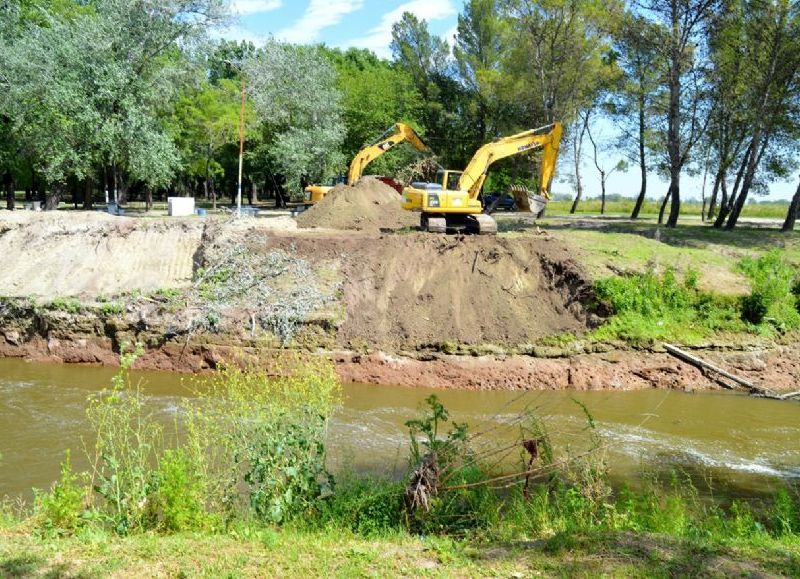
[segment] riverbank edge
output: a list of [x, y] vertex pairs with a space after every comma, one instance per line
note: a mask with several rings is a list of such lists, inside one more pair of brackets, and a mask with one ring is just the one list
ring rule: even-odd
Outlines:
[[[136, 369], [190, 373], [210, 371], [225, 363], [257, 363], [264, 357], [305, 355], [329, 357], [335, 364], [340, 380], [350, 383], [470, 390], [630, 390], [654, 388], [688, 391], [726, 388], [732, 385], [672, 357], [658, 344], [636, 349], [621, 343], [611, 344], [574, 342], [566, 346], [524, 346], [511, 351], [495, 346], [459, 346], [453, 351], [424, 350], [397, 352], [370, 350], [353, 351], [337, 348], [332, 340], [325, 339], [332, 329], [325, 324], [306, 324], [305, 337], [285, 348], [271, 338], [253, 339], [235, 335], [203, 334], [165, 338], [166, 330], [152, 328], [143, 323], [120, 323], [121, 317], [106, 318], [59, 311], [0, 320], [0, 357], [59, 363], [118, 366], [120, 349], [138, 342], [144, 346], [144, 352], [136, 364]], [[694, 353], [746, 379], [779, 392], [796, 390], [800, 382], [800, 342], [790, 341], [779, 343], [763, 340], [746, 342], [716, 342], [690, 347]], [[323, 338], [309, 340], [309, 335]]]

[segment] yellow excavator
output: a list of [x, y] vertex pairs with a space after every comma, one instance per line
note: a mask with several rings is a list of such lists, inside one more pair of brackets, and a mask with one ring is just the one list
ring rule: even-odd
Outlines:
[[489, 169], [494, 162], [504, 158], [538, 149], [543, 151], [540, 172], [540, 182], [538, 194], [532, 201], [538, 214], [550, 198], [550, 184], [554, 174], [563, 128], [560, 122], [551, 125], [513, 135], [482, 146], [475, 154], [464, 171], [440, 170], [435, 183], [415, 182], [404, 189], [402, 203], [403, 209], [421, 212], [420, 228], [424, 231], [444, 233], [449, 229], [466, 230], [484, 234], [496, 234], [496, 223], [490, 215], [485, 214], [479, 197]]
[[[367, 165], [400, 143], [407, 141], [420, 151], [425, 151], [429, 149], [412, 128], [406, 124], [398, 122], [374, 142], [360, 150], [350, 164], [346, 183], [352, 187], [361, 177]], [[305, 188], [307, 204], [314, 204], [321, 200], [334, 187], [319, 185], [311, 185]]]

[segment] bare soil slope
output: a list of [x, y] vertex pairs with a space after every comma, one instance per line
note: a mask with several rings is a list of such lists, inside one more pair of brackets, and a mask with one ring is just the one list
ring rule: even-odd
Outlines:
[[529, 344], [543, 337], [565, 332], [579, 332], [587, 327], [587, 315], [583, 305], [588, 299], [589, 286], [583, 272], [560, 243], [544, 238], [526, 238], [512, 239], [470, 236], [441, 236], [415, 233], [369, 239], [331, 237], [325, 240], [271, 239], [270, 243], [289, 244], [312, 260], [339, 260], [344, 279], [343, 289], [347, 319], [339, 326], [339, 341], [342, 346], [382, 348], [396, 350], [446, 346], [450, 344], [485, 344], [518, 345]]
[[0, 295], [51, 298], [59, 296], [95, 296], [135, 290], [150, 291], [167, 287], [181, 287], [188, 284], [192, 276], [193, 256], [200, 244], [203, 227], [201, 221], [155, 221], [117, 217], [97, 212], [54, 212], [44, 213], [22, 212], [4, 212], [0, 221], [0, 253], [3, 257], [3, 273], [0, 277]]
[[418, 214], [402, 210], [399, 193], [374, 177], [368, 176], [361, 179], [352, 187], [344, 184], [336, 186], [320, 201], [297, 217], [297, 223], [302, 228], [325, 228], [347, 230], [377, 231], [383, 229], [397, 229], [416, 226], [418, 222]]

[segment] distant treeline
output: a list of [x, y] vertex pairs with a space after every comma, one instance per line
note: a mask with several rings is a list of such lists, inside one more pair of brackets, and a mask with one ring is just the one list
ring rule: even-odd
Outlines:
[[[239, 128], [244, 88], [244, 190], [252, 201], [268, 196], [281, 205], [308, 183], [325, 181], [343, 172], [354, 153], [399, 120], [413, 125], [448, 168], [462, 168], [478, 146], [499, 136], [560, 121], [568, 128], [562, 146], [559, 179], [569, 178], [574, 189], [570, 210], [578, 211], [584, 192], [582, 169], [586, 164], [599, 176], [601, 199], [606, 199], [607, 177], [618, 171], [637, 171], [642, 184], [630, 215], [637, 218], [647, 200], [649, 179], [658, 175], [670, 183], [663, 205], [666, 224], [674, 227], [682, 210], [681, 177], [702, 172], [707, 176], [709, 197], [704, 215], [718, 227], [733, 228], [749, 199], [766, 191], [771, 181], [789, 179], [798, 168], [797, 143], [800, 132], [800, 3], [787, 0], [766, 3], [747, 0], [610, 0], [469, 0], [463, 3], [453, 44], [431, 33], [426, 22], [407, 12], [393, 25], [390, 61], [364, 50], [292, 45], [270, 40], [258, 47], [246, 42], [212, 41], [209, 32], [230, 23], [227, 0], [166, 0], [156, 4], [124, 0], [10, 0], [0, 4], [0, 172], [8, 206], [13, 206], [15, 188], [53, 208], [69, 194], [88, 208], [103, 189], [120, 202], [136, 197], [150, 205], [154, 196], [191, 194], [211, 199], [235, 194], [238, 175]], [[513, 183], [536, 185], [536, 156], [508, 159], [494, 166], [488, 186], [498, 191]], [[413, 154], [401, 150], [379, 160], [370, 170], [389, 174], [410, 163]], [[784, 215], [786, 230], [792, 229], [800, 206], [800, 189]], [[611, 125], [618, 137], [604, 138], [599, 127]]]

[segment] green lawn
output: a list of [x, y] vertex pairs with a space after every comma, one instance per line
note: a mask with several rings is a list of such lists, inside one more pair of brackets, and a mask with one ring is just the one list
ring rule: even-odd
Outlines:
[[[788, 209], [788, 202], [772, 202], [748, 203], [742, 213], [742, 218], [761, 218], [784, 219]], [[632, 199], [624, 199], [617, 201], [607, 201], [606, 206], [606, 214], [617, 216], [630, 216], [636, 202]], [[576, 213], [583, 215], [599, 215], [601, 207], [600, 199], [585, 199], [579, 205]], [[569, 214], [572, 205], [572, 201], [553, 200], [548, 205], [548, 212], [555, 215]], [[702, 204], [697, 202], [683, 202], [681, 206], [681, 213], [683, 217], [690, 216], [700, 217]], [[641, 216], [657, 216], [660, 209], [660, 201], [648, 200], [642, 205]]]
[[403, 534], [368, 539], [336, 530], [309, 533], [268, 529], [243, 530], [219, 536], [192, 534], [166, 536], [149, 533], [122, 538], [95, 531], [71, 538], [42, 538], [26, 528], [0, 529], [0, 577], [128, 577], [155, 576], [170, 577], [318, 577], [469, 577], [594, 576], [661, 577], [781, 575], [796, 576], [800, 573], [800, 545], [795, 540], [732, 544], [676, 539], [654, 534], [608, 533], [560, 535], [544, 540], [493, 543], [445, 538], [422, 538]]

